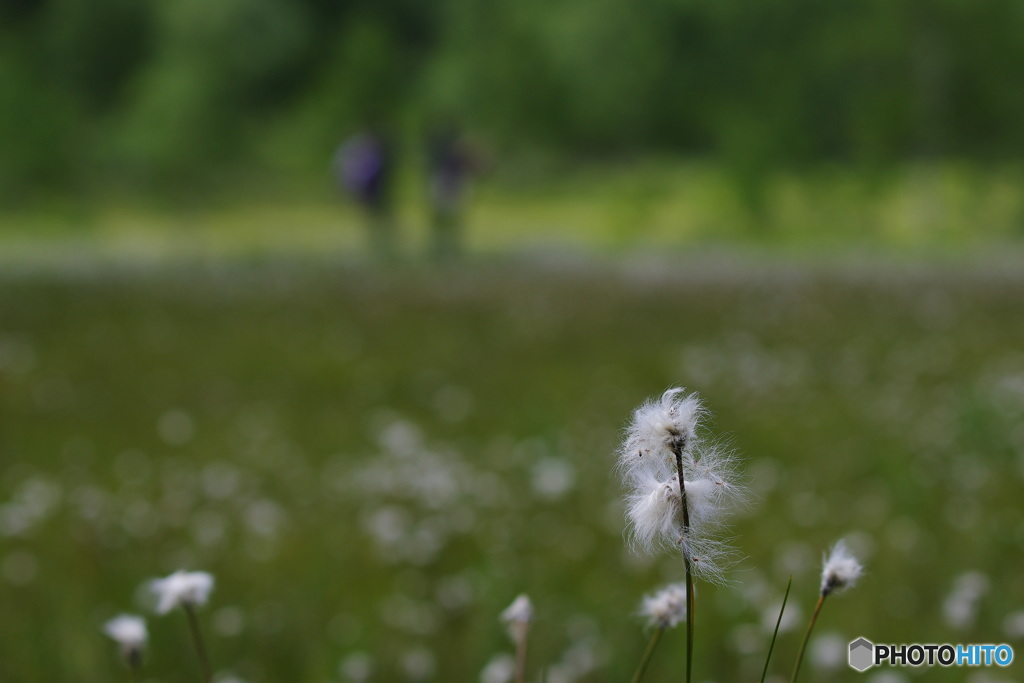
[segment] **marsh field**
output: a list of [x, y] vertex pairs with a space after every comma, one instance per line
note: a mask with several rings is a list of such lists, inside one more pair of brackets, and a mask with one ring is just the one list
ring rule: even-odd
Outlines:
[[[1024, 15], [1020, 1], [757, 2], [538, 0], [345, 1], [0, 1], [0, 683], [511, 683], [512, 642], [500, 615], [526, 593], [533, 603], [524, 683], [629, 682], [653, 633], [639, 613], [643, 598], [685, 578], [682, 557], [631, 551], [616, 452], [637, 406], [675, 386], [699, 394], [709, 411], [705, 443], [727, 444], [741, 456], [746, 499], [726, 531], [736, 555], [722, 585], [697, 584], [694, 650], [682, 625], [663, 635], [642, 683], [758, 681], [788, 579], [794, 582], [767, 681], [788, 681], [819, 594], [822, 554], [840, 540], [866, 567], [858, 585], [823, 605], [798, 681], [1024, 683], [1023, 667], [850, 669], [847, 644], [1008, 644], [1024, 657], [1024, 281]], [[639, 528], [673, 543], [684, 511], [710, 526], [719, 483], [692, 461], [693, 505], [683, 508], [665, 469], [646, 465], [689, 432], [666, 419], [627, 482], [649, 506]], [[125, 666], [109, 632], [142, 632], [128, 612], [147, 615], [150, 638], [140, 675]], [[215, 675], [206, 676], [193, 648], [191, 607], [153, 615], [153, 579], [164, 576], [157, 607], [195, 601]]]
[[[699, 392], [713, 413], [709, 428], [741, 452], [751, 500], [729, 530], [740, 557], [725, 586], [697, 585], [695, 676], [702, 681], [756, 680], [787, 577], [795, 581], [771, 671], [786, 679], [817, 592], [821, 553], [842, 536], [867, 564], [859, 586], [826, 604], [811, 644], [802, 680], [1014, 681], [1019, 669], [877, 669], [861, 675], [846, 667], [846, 643], [860, 635], [876, 642], [1020, 643], [1024, 633], [1022, 480], [1024, 476], [1024, 275], [1014, 266], [954, 265], [817, 266], [678, 256], [614, 261], [500, 260], [452, 269], [386, 271], [319, 260], [230, 261], [138, 267], [7, 268], [0, 287], [0, 586], [0, 679], [7, 681], [114, 681], [128, 678], [100, 625], [119, 611], [139, 611], [145, 581], [180, 568], [209, 570], [218, 583], [201, 616], [216, 671], [248, 681], [478, 680], [494, 658], [513, 651], [497, 615], [522, 591], [532, 596], [536, 611], [529, 644], [529, 681], [628, 681], [647, 641], [637, 610], [641, 596], [683, 576], [679, 558], [635, 556], [624, 543], [623, 503], [613, 464], [622, 429], [637, 404], [675, 384]], [[198, 678], [182, 614], [153, 617], [143, 681], [190, 681]], [[684, 635], [681, 627], [662, 639], [646, 680], [681, 680]]]

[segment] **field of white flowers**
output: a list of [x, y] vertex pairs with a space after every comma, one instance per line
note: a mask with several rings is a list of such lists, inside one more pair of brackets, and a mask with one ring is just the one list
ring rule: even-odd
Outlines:
[[[151, 270], [119, 264], [3, 271], [0, 282], [0, 681], [130, 681], [104, 624], [122, 612], [146, 614], [150, 633], [138, 681], [201, 681], [184, 613], [147, 613], [149, 581], [181, 569], [210, 572], [215, 587], [197, 611], [216, 679], [250, 682], [506, 681], [516, 652], [498, 615], [522, 592], [532, 600], [526, 680], [552, 683], [630, 680], [648, 641], [640, 599], [684, 575], [679, 556], [631, 552], [615, 455], [636, 405], [674, 385], [700, 392], [709, 432], [739, 454], [745, 498], [724, 534], [737, 556], [719, 586], [698, 581], [694, 681], [758, 680], [787, 580], [794, 577], [768, 680], [787, 680], [819, 590], [822, 554], [840, 537], [867, 568], [854, 591], [828, 599], [801, 668], [801, 681], [1019, 681], [1017, 669], [876, 669], [860, 675], [846, 666], [846, 645], [859, 635], [880, 643], [1021, 643], [1024, 638], [1024, 275], [1019, 269], [990, 266], [792, 266], [678, 258], [615, 263], [500, 261], [444, 271], [378, 272], [366, 267], [294, 260], [165, 265]], [[644, 680], [683, 680], [685, 628], [665, 632]]]

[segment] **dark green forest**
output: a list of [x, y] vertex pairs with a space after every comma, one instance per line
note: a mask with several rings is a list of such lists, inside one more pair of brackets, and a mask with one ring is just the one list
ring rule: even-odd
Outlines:
[[779, 0], [765, 3], [728, 0], [509, 0], [369, 1], [289, 0], [3, 0], [0, 17], [0, 198], [11, 201], [39, 191], [85, 193], [104, 188], [149, 192], [166, 186], [204, 187], [238, 177], [270, 178], [321, 173], [340, 137], [366, 122], [389, 125], [405, 141], [415, 140], [434, 117], [455, 117], [509, 159], [536, 153], [571, 159], [605, 159], [648, 154], [711, 157], [750, 178], [767, 169], [835, 162], [877, 169], [909, 159], [949, 158], [980, 162], [1016, 160], [1024, 147], [1024, 87], [1024, 4], [1010, 0]]

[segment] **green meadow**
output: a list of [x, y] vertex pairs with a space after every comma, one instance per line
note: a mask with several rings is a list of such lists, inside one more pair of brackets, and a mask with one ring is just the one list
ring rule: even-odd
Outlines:
[[[684, 575], [678, 557], [634, 555], [625, 544], [621, 489], [612, 467], [622, 428], [638, 403], [678, 384], [700, 394], [713, 414], [707, 429], [742, 454], [749, 501], [728, 531], [739, 556], [725, 586], [697, 586], [695, 676], [701, 681], [757, 680], [786, 581], [793, 576], [793, 590], [770, 672], [786, 681], [818, 590], [821, 554], [842, 537], [867, 566], [859, 586], [826, 602], [802, 671], [803, 681], [1011, 681], [1019, 670], [897, 669], [858, 675], [846, 666], [846, 643], [861, 635], [877, 643], [1008, 643], [1018, 648], [1024, 636], [1024, 520], [1020, 500], [1024, 467], [1024, 273], [1012, 258], [951, 259], [944, 239], [934, 259], [905, 259], [891, 243], [888, 258], [812, 258], [801, 252], [688, 251], [661, 237], [618, 258], [531, 248], [529, 236], [487, 226], [488, 194], [481, 193], [472, 242], [485, 254], [458, 267], [381, 269], [347, 256], [360, 236], [352, 224], [330, 256], [331, 230], [309, 227], [312, 248], [277, 249], [289, 227], [237, 247], [231, 220], [191, 241], [173, 222], [130, 231], [97, 216], [76, 243], [60, 227], [34, 234], [9, 219], [0, 295], [0, 681], [128, 681], [102, 623], [117, 613], [145, 611], [145, 581], [182, 568], [211, 571], [218, 584], [200, 616], [217, 675], [247, 681], [477, 681], [494, 658], [514, 651], [497, 616], [521, 592], [535, 604], [528, 659], [530, 681], [624, 681], [631, 676], [648, 638], [636, 613], [642, 596]], [[142, 681], [198, 681], [184, 614], [148, 618], [151, 634]], [[683, 627], [664, 636], [645, 681], [683, 680]], [[596, 251], [619, 243], [609, 218]], [[203, 239], [235, 244], [223, 254]], [[518, 215], [547, 202], [541, 192]], [[657, 234], [656, 211], [641, 223]], [[324, 227], [338, 218], [323, 205]]]
[[[490, 257], [557, 250], [604, 255], [665, 250], [738, 251], [809, 259], [853, 253], [881, 257], [958, 259], [963, 255], [1020, 254], [1024, 227], [1024, 167], [1011, 163], [982, 165], [962, 162], [908, 163], [873, 171], [829, 164], [767, 172], [748, 183], [720, 162], [653, 157], [585, 164], [538, 158], [495, 165], [471, 185], [465, 220], [465, 245], [472, 255]], [[153, 262], [162, 260], [308, 256], [348, 259], [360, 255], [367, 241], [362, 218], [353, 203], [335, 191], [325, 162], [322, 174], [285, 174], [246, 181], [236, 178], [228, 188], [202, 193], [169, 190], [163, 195], [96, 193], [86, 198], [44, 196], [0, 214], [0, 263], [62, 263], [92, 258]], [[409, 262], [420, 261], [429, 241], [428, 202], [422, 164], [409, 159], [396, 172], [395, 211], [401, 251]]]

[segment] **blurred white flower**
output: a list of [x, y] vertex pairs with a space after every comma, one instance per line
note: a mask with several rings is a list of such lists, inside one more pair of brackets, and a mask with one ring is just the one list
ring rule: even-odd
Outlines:
[[810, 644], [810, 653], [812, 664], [821, 669], [835, 669], [846, 663], [849, 639], [837, 633], [828, 633], [817, 636]]
[[570, 462], [566, 458], [548, 457], [540, 460], [534, 464], [531, 471], [532, 479], [531, 485], [535, 494], [541, 498], [548, 500], [557, 500], [562, 498], [571, 491], [575, 484], [575, 470]]
[[1024, 639], [1024, 610], [1016, 611], [1006, 616], [1003, 622], [1003, 632], [1007, 637], [1017, 639]]
[[103, 629], [104, 633], [116, 641], [120, 646], [122, 656], [130, 668], [138, 668], [141, 664], [142, 652], [148, 638], [148, 634], [144, 618], [133, 615], [120, 615], [106, 622]]
[[868, 679], [868, 683], [906, 683], [909, 679], [901, 673], [895, 672], [882, 671], [874, 674]]
[[104, 632], [120, 644], [136, 647], [144, 645], [147, 639], [147, 630], [145, 622], [142, 617], [131, 615], [121, 615], [108, 621], [104, 626]]
[[975, 621], [978, 601], [987, 593], [989, 586], [989, 578], [978, 571], [970, 571], [961, 575], [956, 579], [953, 589], [943, 602], [943, 614], [946, 622], [950, 627], [961, 629], [970, 627]]
[[640, 612], [641, 616], [647, 618], [649, 626], [662, 629], [674, 627], [686, 619], [686, 586], [680, 582], [666, 586], [654, 594], [643, 598]]
[[861, 575], [863, 570], [861, 564], [847, 549], [844, 541], [839, 540], [824, 558], [823, 564], [820, 593], [826, 596], [834, 592], [839, 593], [854, 585]]
[[525, 636], [526, 625], [533, 620], [533, 605], [529, 598], [526, 594], [520, 594], [500, 615], [501, 620], [508, 624], [510, 637], [514, 643], [519, 644]]
[[359, 651], [351, 653], [341, 660], [339, 667], [339, 673], [345, 681], [353, 683], [362, 683], [369, 680], [374, 670], [373, 659], [368, 653]]
[[434, 676], [436, 668], [435, 654], [425, 647], [418, 647], [404, 653], [401, 658], [401, 664], [407, 679], [413, 681], [425, 680]]
[[501, 613], [501, 619], [506, 622], [511, 624], [518, 623], [527, 623], [533, 620], [533, 609], [532, 602], [526, 594], [521, 594]]
[[600, 641], [590, 638], [573, 642], [557, 661], [547, 669], [546, 683], [573, 683], [577, 681], [584, 680], [603, 663], [602, 653], [607, 649], [602, 647]]
[[767, 635], [773, 632], [778, 623], [778, 633], [786, 633], [792, 631], [798, 627], [803, 619], [803, 611], [798, 601], [791, 596], [787, 603], [780, 622], [779, 615], [783, 605], [781, 599], [768, 605], [761, 613], [761, 631]]
[[165, 614], [178, 606], [186, 606], [193, 607], [205, 604], [213, 588], [214, 579], [211, 574], [199, 571], [191, 572], [180, 570], [164, 578], [151, 581], [149, 585], [150, 590], [156, 599], [155, 611], [159, 614]]
[[500, 654], [491, 658], [481, 671], [479, 679], [480, 683], [511, 683], [514, 679], [516, 668], [515, 658], [511, 655], [507, 654]]

